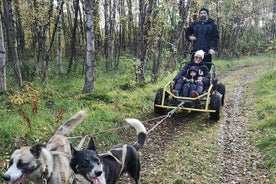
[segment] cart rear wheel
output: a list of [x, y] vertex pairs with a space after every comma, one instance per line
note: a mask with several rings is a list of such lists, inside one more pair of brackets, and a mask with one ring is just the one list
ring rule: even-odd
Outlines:
[[217, 87], [217, 91], [222, 95], [221, 98], [221, 106], [225, 105], [224, 104], [225, 95], [226, 89], [225, 85], [222, 83], [218, 83]]

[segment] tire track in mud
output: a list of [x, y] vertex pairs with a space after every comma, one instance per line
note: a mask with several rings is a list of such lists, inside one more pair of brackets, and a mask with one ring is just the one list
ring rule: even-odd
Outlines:
[[220, 179], [221, 183], [229, 183], [233, 184], [240, 183], [267, 183], [267, 178], [265, 172], [255, 175], [254, 170], [259, 169], [260, 155], [253, 145], [252, 147], [248, 140], [251, 134], [255, 134], [249, 129], [249, 126], [252, 122], [252, 118], [256, 117], [256, 113], [254, 110], [254, 103], [251, 96], [247, 96], [245, 93], [250, 82], [260, 73], [267, 69], [250, 66], [234, 72], [230, 72], [231, 76], [229, 75], [225, 76], [225, 80], [234, 75], [239, 76], [233, 86], [231, 91], [227, 90], [228, 100], [224, 108], [225, 110], [223, 120], [220, 129], [220, 134], [219, 138], [221, 163], [220, 172], [221, 170]]

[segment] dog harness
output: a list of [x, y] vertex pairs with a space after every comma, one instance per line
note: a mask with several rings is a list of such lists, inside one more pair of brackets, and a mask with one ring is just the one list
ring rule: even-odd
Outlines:
[[48, 165], [46, 165], [46, 169], [45, 170], [42, 174], [41, 177], [43, 181], [43, 184], [47, 184], [49, 181], [52, 175], [52, 171], [50, 174], [48, 171]]
[[[116, 148], [113, 148], [106, 152], [98, 154], [101, 156], [104, 157], [111, 156], [120, 166], [121, 164], [121, 169], [119, 175], [120, 177], [122, 173], [125, 166], [125, 162], [127, 151], [127, 144], [123, 145], [123, 146], [119, 148], [120, 147]], [[122, 151], [122, 156], [121, 161], [119, 157], [118, 159], [112, 152], [113, 151]]]

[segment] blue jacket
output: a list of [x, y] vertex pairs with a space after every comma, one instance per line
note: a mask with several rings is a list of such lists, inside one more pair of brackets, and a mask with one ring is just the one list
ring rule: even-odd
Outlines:
[[193, 47], [192, 52], [194, 52], [201, 49], [207, 53], [211, 49], [217, 50], [218, 49], [219, 35], [217, 26], [212, 19], [208, 18], [207, 21], [198, 21], [194, 23], [186, 30], [186, 34], [185, 35], [188, 40], [189, 40], [189, 37], [193, 35], [194, 37], [195, 35], [196, 39], [193, 43]]

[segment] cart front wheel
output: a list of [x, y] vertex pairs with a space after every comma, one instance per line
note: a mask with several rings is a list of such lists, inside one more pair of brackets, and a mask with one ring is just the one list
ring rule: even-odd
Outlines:
[[[162, 104], [163, 94], [163, 88], [159, 89], [158, 90], [155, 97], [154, 106], [154, 112], [158, 114], [163, 115], [166, 113], [166, 109], [164, 108], [158, 107], [155, 105], [160, 105]], [[164, 101], [164, 105], [166, 105], [167, 104], [168, 96], [169, 95], [165, 95]]]
[[220, 115], [221, 103], [221, 98], [220, 96], [216, 94], [212, 94], [211, 96], [210, 107], [211, 110], [215, 110], [215, 112], [210, 112], [210, 118], [211, 120], [215, 120], [216, 121], [220, 119]]

